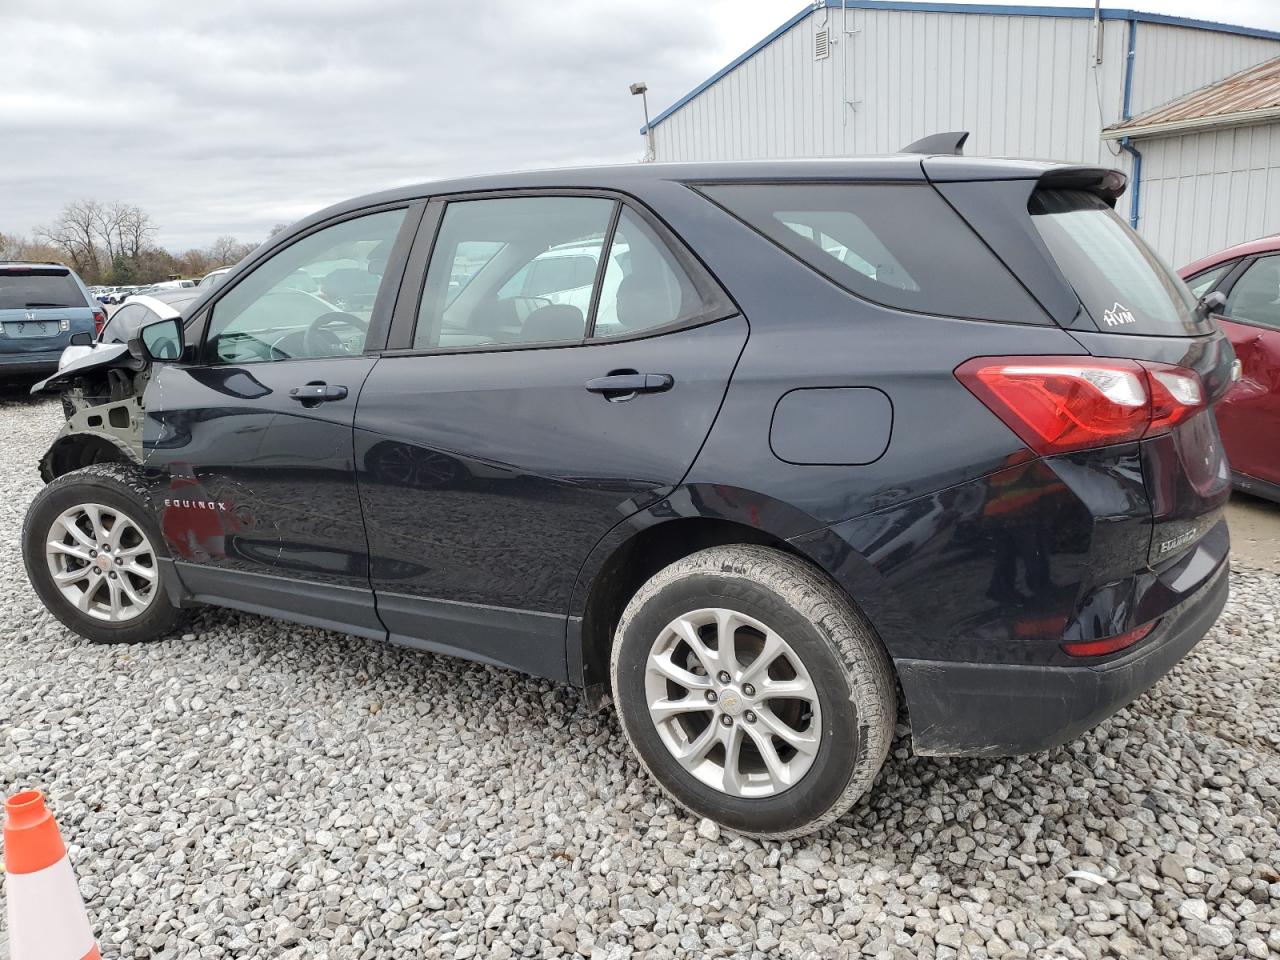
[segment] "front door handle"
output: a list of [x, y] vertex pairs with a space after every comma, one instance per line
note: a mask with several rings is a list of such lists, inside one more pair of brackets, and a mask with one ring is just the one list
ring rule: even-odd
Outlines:
[[290, 397], [306, 406], [313, 406], [320, 403], [347, 398], [348, 391], [347, 387], [342, 385], [332, 385], [322, 382], [310, 382], [304, 385], [292, 388], [289, 393]]
[[588, 391], [601, 394], [610, 400], [620, 400], [629, 399], [639, 393], [655, 393], [668, 391], [674, 385], [674, 378], [668, 374], [641, 373], [629, 371], [615, 371], [606, 376], [590, 379], [585, 386]]

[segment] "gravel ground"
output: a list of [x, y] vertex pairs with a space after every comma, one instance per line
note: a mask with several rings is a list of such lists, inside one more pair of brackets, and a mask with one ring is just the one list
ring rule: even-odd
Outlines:
[[571, 689], [480, 666], [233, 613], [206, 611], [185, 636], [143, 647], [95, 647], [73, 637], [42, 610], [22, 576], [15, 536], [38, 481], [32, 465], [59, 422], [56, 406], [0, 396], [0, 426], [8, 440], [0, 474], [0, 558], [13, 575], [0, 634], [0, 782], [7, 791], [36, 784], [46, 790], [67, 838], [105, 956], [134, 957], [708, 957], [1280, 956], [1280, 578], [1255, 571], [1234, 574], [1232, 602], [1212, 634], [1170, 677], [1092, 734], [1048, 754], [1013, 762], [912, 759], [901, 737], [872, 795], [826, 832], [791, 844], [740, 839], [678, 813], [639, 772], [610, 713], [592, 714]]

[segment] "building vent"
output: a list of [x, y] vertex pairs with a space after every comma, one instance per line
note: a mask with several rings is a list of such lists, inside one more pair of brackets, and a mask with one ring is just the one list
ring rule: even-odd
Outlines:
[[829, 32], [826, 28], [816, 31], [814, 38], [814, 60], [820, 60], [828, 58], [829, 54]]

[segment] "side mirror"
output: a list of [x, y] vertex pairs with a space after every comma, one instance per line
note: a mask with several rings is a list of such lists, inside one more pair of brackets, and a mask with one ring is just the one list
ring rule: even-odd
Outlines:
[[180, 318], [176, 317], [153, 322], [140, 328], [135, 338], [129, 342], [129, 350], [137, 359], [154, 362], [173, 361], [181, 357], [183, 346], [183, 326]]
[[69, 345], [74, 346], [92, 346], [94, 340], [93, 335], [87, 332], [78, 332], [71, 335], [69, 339]]
[[1205, 319], [1211, 315], [1218, 314], [1225, 307], [1226, 297], [1220, 291], [1212, 291], [1201, 298], [1196, 309], [1197, 318], [1201, 320]]

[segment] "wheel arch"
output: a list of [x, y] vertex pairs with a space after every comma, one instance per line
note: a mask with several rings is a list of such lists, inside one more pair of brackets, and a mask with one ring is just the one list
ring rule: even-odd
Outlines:
[[45, 482], [49, 482], [69, 472], [97, 463], [120, 463], [131, 466], [142, 465], [133, 450], [119, 438], [103, 432], [79, 431], [62, 435], [53, 442], [40, 461], [40, 473]]
[[566, 639], [567, 671], [570, 681], [583, 686], [590, 701], [602, 704], [609, 692], [609, 663], [614, 631], [627, 602], [650, 577], [666, 566], [705, 548], [738, 544], [765, 545], [804, 560], [848, 596], [846, 586], [811, 552], [790, 541], [823, 526], [821, 522], [790, 506], [753, 491], [717, 485], [696, 485], [679, 488], [670, 495], [615, 526], [595, 547], [578, 574], [571, 599]]

